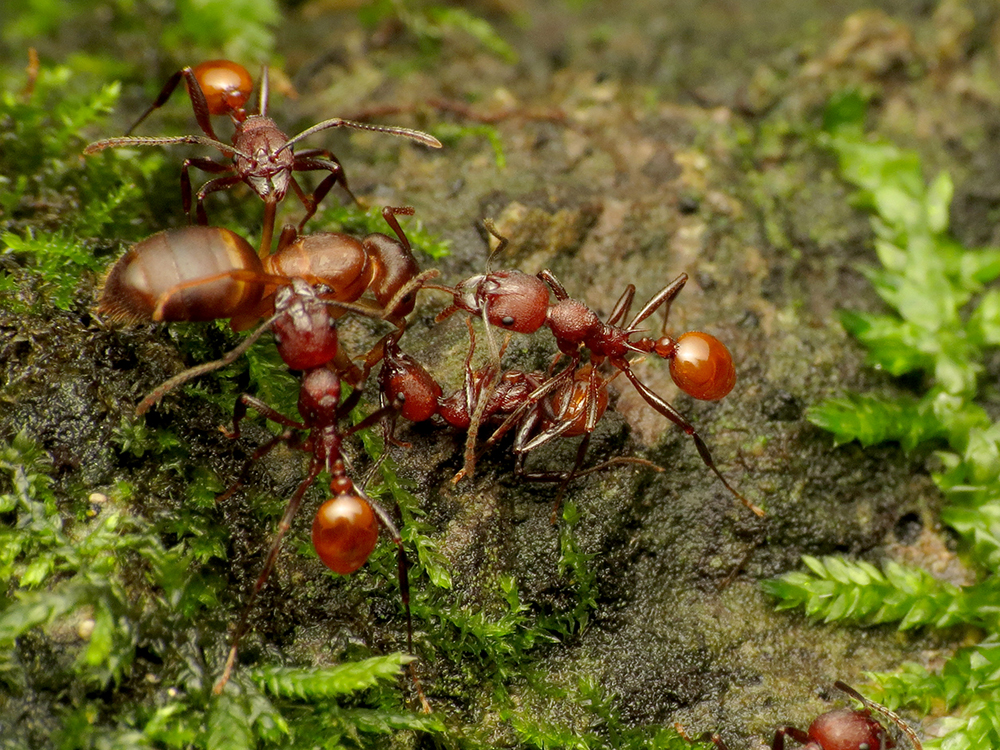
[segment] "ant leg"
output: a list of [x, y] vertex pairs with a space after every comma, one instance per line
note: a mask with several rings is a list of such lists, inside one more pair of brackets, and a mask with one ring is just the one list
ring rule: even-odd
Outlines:
[[[208, 194], [229, 188], [242, 182], [242, 178], [236, 175], [226, 177], [222, 177], [211, 180], [203, 185], [198, 191], [195, 197], [195, 204], [196, 222], [201, 225], [208, 225], [207, 214], [204, 207], [204, 199]], [[216, 171], [219, 173], [224, 173], [234, 171], [229, 168]], [[272, 232], [273, 230], [273, 218], [272, 220]], [[206, 159], [207, 162], [214, 163]], [[211, 172], [213, 170], [205, 170]]]
[[628, 284], [625, 290], [613, 309], [606, 321], [607, 325], [616, 325], [620, 319], [627, 318], [632, 303], [634, 298], [635, 288], [634, 284]]
[[202, 286], [227, 278], [237, 281], [268, 283], [279, 285], [288, 282], [285, 277], [264, 274], [244, 269], [235, 269], [178, 283], [172, 286], [160, 294], [157, 298], [151, 314], [151, 319], [155, 322], [163, 322], [166, 312], [166, 307], [174, 295], [185, 290]]
[[160, 400], [168, 392], [178, 386], [205, 373], [213, 371], [231, 363], [244, 353], [273, 323], [277, 318], [277, 314], [262, 325], [235, 348], [220, 359], [191, 368], [167, 380], [142, 400], [136, 407], [136, 415], [141, 416]]
[[560, 385], [561, 381], [572, 375], [578, 363], [578, 359], [557, 374], [551, 377], [525, 398], [523, 403], [515, 409], [482, 445], [478, 455], [483, 453], [494, 445], [523, 417], [528, 410], [536, 406], [538, 402], [547, 394]]
[[308, 431], [308, 426], [285, 416], [257, 398], [248, 394], [243, 394], [237, 398], [234, 408], [233, 430], [222, 429], [223, 434], [230, 439], [237, 439], [241, 436], [240, 424], [246, 416], [248, 408], [252, 408], [266, 418], [287, 428], [299, 430]]
[[300, 231], [304, 224], [316, 211], [319, 203], [326, 196], [333, 186], [339, 183], [343, 189], [354, 203], [359, 206], [364, 206], [350, 189], [344, 170], [338, 159], [328, 151], [312, 149], [296, 153], [292, 168], [295, 171], [303, 171], [324, 170], [332, 173], [324, 178], [310, 196], [299, 195], [300, 199], [307, 210], [307, 215], [299, 224]]
[[382, 215], [387, 224], [391, 227], [399, 240], [405, 251], [410, 252], [411, 248], [409, 241], [402, 229], [398, 221], [395, 217], [398, 215], [413, 216], [415, 212], [414, 208], [409, 206], [395, 207], [385, 206], [382, 210]]
[[[279, 444], [283, 442], [292, 442], [294, 433], [290, 430], [286, 430], [258, 447], [244, 464], [236, 480], [221, 494], [215, 497], [216, 502], [223, 502], [233, 495], [235, 491], [242, 487], [251, 467], [266, 456]], [[224, 435], [230, 435], [224, 428], [220, 428]]]
[[772, 744], [772, 750], [784, 750], [784, 739], [786, 735], [790, 737], [797, 742], [802, 744], [806, 744], [810, 742], [810, 738], [806, 732], [790, 726], [785, 726], [777, 728]]
[[[376, 502], [362, 493], [397, 547], [398, 553], [398, 577], [401, 599], [403, 603], [407, 622], [407, 649], [409, 653], [414, 655], [412, 632], [412, 620], [408, 574], [409, 567], [404, 545], [398, 530], [388, 513]], [[425, 696], [413, 662], [409, 662], [409, 669], [424, 713], [430, 713], [431, 708]]]
[[[193, 78], [193, 71], [190, 67], [177, 71], [170, 76], [153, 102], [142, 114], [125, 133], [124, 136], [129, 136], [152, 112], [161, 107], [167, 102], [179, 83], [183, 75], [185, 70], [191, 72]], [[216, 138], [212, 134], [211, 137]]]
[[750, 510], [761, 518], [765, 515], [764, 511], [750, 501], [734, 488], [726, 479], [716, 465], [704, 441], [689, 422], [672, 406], [641, 381], [631, 369], [627, 360], [621, 359], [612, 359], [612, 363], [623, 372], [647, 403], [658, 412], [680, 427], [684, 432], [692, 438], [700, 456], [707, 467], [716, 475], [726, 488]]
[[281, 519], [263, 568], [246, 603], [242, 614], [232, 638], [229, 652], [222, 675], [212, 690], [215, 695], [221, 694], [231, 675], [237, 656], [239, 642], [249, 625], [249, 615], [256, 598], [273, 569], [283, 538], [289, 529], [293, 518], [306, 492], [323, 469], [323, 462], [313, 459], [308, 475], [300, 484], [291, 498]]
[[170, 76], [152, 104], [146, 110], [126, 132], [124, 136], [129, 136], [151, 113], [165, 104], [183, 77], [186, 83], [196, 120], [205, 134], [214, 140], [219, 140], [213, 129], [210, 121], [208, 104], [203, 91], [191, 67], [185, 67]]
[[[190, 221], [192, 202], [192, 187], [189, 169], [193, 167], [210, 174], [223, 174], [233, 172], [233, 166], [220, 164], [207, 157], [189, 158], [182, 163], [181, 176], [182, 209]], [[203, 222], [199, 213], [198, 224], [207, 225], [207, 216]], [[238, 177], [232, 184], [239, 183]], [[200, 196], [199, 205], [202, 198]]]
[[664, 330], [665, 330], [671, 304], [688, 280], [687, 274], [683, 273], [652, 297], [630, 322], [625, 330], [630, 333], [636, 331], [635, 326], [647, 318], [661, 305], [665, 305]]

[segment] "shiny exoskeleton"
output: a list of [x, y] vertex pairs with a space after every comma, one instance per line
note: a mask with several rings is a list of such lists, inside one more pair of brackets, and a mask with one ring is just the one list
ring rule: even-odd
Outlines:
[[[512, 450], [516, 457], [515, 473], [531, 481], [560, 482], [553, 512], [554, 518], [566, 486], [573, 479], [621, 464], [636, 464], [662, 471], [648, 460], [632, 457], [618, 457], [582, 470], [592, 431], [586, 428], [591, 408], [596, 408], [598, 420], [604, 414], [609, 403], [606, 380], [597, 375], [598, 389], [594, 406], [590, 402], [590, 385], [594, 377], [590, 365], [579, 368], [571, 379], [551, 380], [541, 373], [510, 369], [499, 372], [491, 365], [476, 370], [470, 365], [476, 341], [470, 324], [470, 350], [465, 363], [465, 381], [463, 386], [447, 396], [426, 368], [398, 347], [398, 334], [389, 335], [375, 351], [382, 362], [378, 385], [384, 402], [394, 406], [400, 415], [409, 421], [420, 422], [437, 417], [456, 429], [468, 431], [474, 424], [500, 423], [481, 447], [483, 451], [494, 444], [509, 430], [516, 429]], [[574, 465], [569, 471], [526, 472], [523, 467], [526, 455], [557, 437], [573, 437], [582, 436]]]

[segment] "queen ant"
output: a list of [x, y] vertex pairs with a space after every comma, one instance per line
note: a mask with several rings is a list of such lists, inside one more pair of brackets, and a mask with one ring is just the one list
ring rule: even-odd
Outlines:
[[[561, 355], [569, 358], [570, 364], [550, 378], [536, 399], [576, 376], [586, 351], [591, 366], [582, 430], [592, 434], [600, 415], [598, 395], [602, 387], [599, 369], [605, 362], [625, 375], [646, 402], [691, 437], [702, 460], [730, 492], [758, 517], [765, 512], [746, 498], [731, 485], [717, 467], [705, 443], [692, 424], [671, 405], [637, 377], [627, 356], [631, 353], [652, 354], [668, 360], [672, 379], [681, 390], [699, 400], [719, 400], [730, 392], [736, 381], [735, 367], [728, 349], [715, 337], [703, 332], [688, 332], [676, 338], [669, 336], [632, 338], [643, 330], [638, 326], [658, 309], [664, 307], [664, 330], [671, 305], [689, 278], [683, 273], [654, 295], [624, 326], [618, 323], [628, 318], [636, 288], [629, 284], [605, 322], [583, 302], [573, 298], [547, 268], [535, 276], [514, 270], [489, 271], [460, 282], [454, 288], [426, 285], [452, 294], [452, 304], [436, 316], [439, 322], [460, 310], [483, 319], [488, 333], [492, 327], [530, 335], [546, 325], [554, 336]], [[457, 478], [473, 471], [475, 428], [473, 424], [466, 453], [466, 466]], [[505, 248], [507, 239], [498, 234], [492, 222], [486, 222], [486, 228], [500, 243], [490, 256], [491, 260]], [[550, 303], [550, 290], [557, 302]]]
[[[395, 216], [413, 214], [412, 207], [385, 207], [381, 213], [397, 238], [374, 232], [360, 239], [341, 233], [321, 233], [299, 237], [292, 226], [282, 232], [277, 251], [261, 261], [246, 240], [228, 229], [196, 226], [166, 230], [136, 244], [113, 266], [104, 283], [97, 311], [122, 322], [203, 321], [230, 318], [233, 330], [243, 330], [275, 309], [275, 291], [298, 277], [313, 285], [326, 287], [323, 299], [344, 303], [334, 315], [349, 309], [382, 316], [399, 327], [414, 307], [416, 287], [437, 272], [421, 274], [407, 238]], [[360, 371], [341, 354], [337, 364], [353, 384], [360, 382]], [[366, 291], [375, 298], [372, 302], [360, 298]]]
[[[896, 713], [881, 705], [862, 696], [859, 692], [840, 681], [835, 681], [834, 686], [862, 704], [863, 708], [857, 710], [846, 708], [831, 710], [814, 719], [807, 732], [787, 725], [776, 730], [771, 746], [772, 750], [784, 750], [786, 736], [803, 745], [802, 750], [885, 750], [896, 747], [896, 742], [889, 735], [885, 727], [871, 715], [873, 711], [890, 720], [907, 736], [914, 750], [922, 750], [921, 742], [914, 732]], [[728, 750], [726, 743], [716, 734], [709, 734], [703, 739], [709, 739], [721, 750]]]
[[[241, 66], [226, 60], [211, 60], [193, 68], [185, 67], [171, 76], [153, 103], [124, 136], [96, 141], [83, 150], [87, 155], [109, 148], [181, 144], [197, 144], [214, 147], [232, 162], [224, 163], [205, 157], [184, 159], [181, 172], [182, 206], [186, 216], [191, 217], [192, 189], [189, 169], [193, 167], [217, 176], [204, 184], [194, 197], [196, 223], [208, 225], [204, 202], [208, 194], [227, 189], [243, 181], [264, 201], [265, 209], [259, 255], [261, 259], [270, 254], [277, 208], [290, 187], [307, 212], [297, 226], [299, 234], [316, 211], [319, 203], [337, 182], [357, 202], [350, 190], [340, 161], [327, 149], [307, 149], [295, 153], [292, 147], [300, 141], [320, 131], [340, 127], [378, 132], [404, 137], [434, 148], [443, 145], [431, 135], [407, 128], [376, 125], [337, 118], [325, 120], [289, 138], [267, 114], [269, 91], [267, 66], [263, 69], [258, 114], [247, 114], [244, 107], [253, 87], [249, 73]], [[197, 121], [204, 134], [172, 137], [145, 137], [129, 135], [152, 111], [165, 104], [183, 78]], [[211, 124], [210, 115], [230, 115], [235, 127], [231, 146], [219, 140]], [[309, 196], [304, 192], [293, 172], [324, 170], [330, 173]]]

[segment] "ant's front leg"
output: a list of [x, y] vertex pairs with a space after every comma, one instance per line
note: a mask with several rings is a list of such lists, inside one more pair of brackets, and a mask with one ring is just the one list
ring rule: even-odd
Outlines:
[[[231, 173], [234, 168], [230, 165], [220, 164], [207, 157], [188, 158], [182, 163], [181, 176], [182, 209], [190, 221], [193, 191], [189, 170], [193, 167], [209, 174], [222, 174]], [[203, 191], [215, 181], [211, 181], [199, 190], [197, 199], [199, 207], [204, 198]], [[199, 214], [198, 224], [207, 225], [207, 216], [203, 222]], [[238, 178], [231, 184], [239, 183]], [[200, 208], [203, 214], [204, 209]]]
[[248, 408], [252, 408], [266, 418], [287, 428], [305, 431], [310, 430], [307, 425], [287, 417], [257, 398], [248, 394], [243, 394], [237, 398], [234, 409], [233, 426], [232, 432], [221, 427], [224, 436], [231, 439], [237, 439], [241, 436], [240, 423], [246, 416]]

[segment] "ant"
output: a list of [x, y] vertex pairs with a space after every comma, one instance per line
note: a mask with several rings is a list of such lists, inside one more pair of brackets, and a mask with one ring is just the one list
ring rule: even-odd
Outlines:
[[[586, 349], [591, 367], [586, 400], [586, 418], [581, 428], [588, 434], [594, 431], [599, 417], [598, 396], [601, 386], [598, 368], [606, 362], [625, 375], [646, 402], [691, 437], [702, 460], [732, 494], [759, 517], [765, 512], [734, 489], [717, 467], [705, 443], [692, 424], [671, 405], [640, 380], [632, 369], [628, 353], [652, 354], [668, 360], [672, 379], [682, 391], [699, 400], [718, 400], [728, 394], [735, 384], [736, 372], [729, 350], [715, 337], [703, 332], [689, 332], [675, 338], [663, 334], [659, 339], [631, 337], [642, 330], [638, 326], [658, 309], [664, 306], [664, 328], [673, 302], [689, 278], [683, 273], [654, 295], [625, 326], [618, 323], [628, 318], [635, 292], [634, 285], [629, 284], [605, 322], [586, 304], [571, 297], [554, 275], [547, 269], [534, 276], [515, 270], [489, 271], [460, 282], [455, 288], [427, 285], [452, 294], [453, 303], [437, 316], [438, 322], [461, 310], [485, 320], [487, 333], [493, 327], [529, 335], [546, 325], [554, 336], [561, 354], [570, 358], [570, 364], [548, 381], [546, 388], [555, 389], [565, 380], [574, 378]], [[466, 466], [456, 479], [471, 473], [474, 467], [470, 445], [475, 439], [473, 426], [467, 446]], [[486, 229], [500, 241], [490, 260], [506, 247], [507, 239], [498, 234], [492, 222], [486, 222]], [[550, 305], [550, 290], [557, 300]]]
[[[379, 374], [379, 388], [383, 403], [393, 405], [399, 415], [413, 422], [426, 421], [436, 416], [456, 429], [469, 430], [472, 425], [490, 421], [503, 422], [484, 446], [484, 450], [497, 442], [504, 433], [517, 425], [513, 448], [516, 457], [515, 474], [530, 481], [561, 482], [553, 510], [553, 523], [566, 486], [574, 479], [623, 463], [640, 464], [662, 472], [660, 467], [644, 459], [632, 457], [618, 457], [581, 471], [592, 432], [586, 430], [592, 367], [581, 367], [570, 382], [560, 381], [555, 388], [550, 387], [541, 373], [511, 369], [498, 373], [492, 365], [474, 371], [471, 364], [476, 342], [471, 322], [467, 320], [471, 345], [465, 361], [465, 384], [448, 396], [443, 395], [443, 389], [421, 364], [400, 350], [397, 340], [402, 332], [389, 334], [369, 355], [382, 360], [382, 368]], [[573, 437], [583, 435], [572, 470], [559, 472], [526, 472], [523, 465], [526, 455], [556, 437]], [[598, 420], [608, 407], [607, 381], [598, 376], [599, 386], [595, 400]], [[394, 442], [391, 425], [387, 422], [387, 437]]]
[[[831, 710], [814, 719], [807, 732], [787, 725], [776, 730], [771, 746], [773, 750], [784, 750], [786, 736], [803, 745], [803, 750], [885, 750], [896, 747], [896, 743], [889, 735], [885, 727], [872, 716], [872, 710], [890, 720], [909, 738], [914, 750], [922, 750], [922, 745], [915, 733], [896, 713], [881, 705], [864, 697], [854, 689], [840, 681], [835, 681], [834, 686], [862, 704], [864, 708], [857, 710], [846, 708]], [[706, 736], [721, 750], [728, 750], [727, 744], [716, 734]]]
[[[241, 422], [251, 408], [286, 429], [259, 448], [252, 455], [244, 471], [282, 442], [311, 454], [310, 469], [289, 500], [259, 576], [247, 600], [244, 611], [233, 635], [224, 670], [213, 691], [219, 695], [230, 677], [236, 661], [239, 643], [248, 626], [248, 616], [255, 600], [273, 570], [281, 544], [305, 494], [324, 470], [331, 474], [330, 497], [319, 507], [312, 525], [312, 543], [321, 561], [333, 571], [346, 576], [361, 567], [368, 559], [377, 544], [380, 523], [398, 549], [399, 586], [407, 620], [407, 648], [412, 652], [412, 625], [406, 553], [398, 530], [389, 515], [348, 477], [340, 450], [343, 439], [383, 418], [388, 410], [377, 411], [352, 427], [343, 430], [337, 425], [358, 402], [361, 391], [355, 390], [342, 402], [340, 377], [328, 367], [339, 349], [336, 329], [327, 304], [306, 281], [293, 278], [291, 285], [280, 288], [276, 297], [276, 313], [266, 325], [273, 328], [280, 356], [290, 369], [303, 370], [298, 405], [301, 421], [289, 418], [247, 393], [236, 400], [232, 430], [222, 430], [231, 439], [239, 439]], [[227, 497], [242, 484], [242, 476], [220, 499]]]
[[[299, 277], [312, 285], [328, 287], [323, 299], [362, 306], [340, 305], [344, 309], [354, 309], [370, 315], [380, 313], [400, 328], [415, 305], [415, 288], [435, 271], [421, 275], [407, 238], [395, 216], [413, 214], [412, 207], [385, 207], [381, 213], [397, 238], [376, 232], [361, 239], [341, 233], [321, 233], [299, 237], [293, 226], [282, 231], [277, 251], [261, 261], [247, 241], [227, 228], [193, 226], [160, 232], [136, 244], [113, 266], [105, 281], [97, 311], [121, 321], [205, 321], [230, 317], [233, 330], [243, 330], [275, 309], [274, 292]], [[337, 361], [354, 385], [360, 381], [356, 368], [342, 356]], [[368, 290], [374, 297], [374, 304], [359, 299]]]
[[[197, 224], [208, 225], [204, 202], [208, 194], [245, 182], [264, 202], [265, 210], [259, 255], [262, 259], [270, 253], [277, 207], [291, 187], [307, 212], [298, 225], [298, 232], [315, 213], [319, 203], [337, 182], [357, 202], [349, 188], [340, 161], [327, 149], [309, 149], [294, 153], [292, 146], [319, 131], [340, 127], [379, 132], [408, 138], [434, 148], [443, 146], [436, 138], [420, 131], [400, 127], [375, 125], [337, 118], [325, 120], [289, 138], [267, 114], [269, 91], [267, 66], [263, 69], [258, 114], [247, 114], [244, 108], [252, 89], [249, 73], [241, 66], [226, 60], [212, 60], [193, 68], [185, 67], [171, 76], [153, 103], [123, 137], [105, 139], [89, 144], [83, 151], [87, 155], [109, 148], [150, 145], [199, 144], [216, 148], [232, 161], [225, 164], [206, 157], [184, 159], [181, 172], [182, 205], [185, 215], [191, 216], [192, 188], [189, 170], [192, 166], [216, 177], [205, 183], [195, 194], [195, 213]], [[129, 135], [149, 114], [168, 100], [182, 78], [185, 82], [197, 122], [204, 134], [172, 137], [139, 137]], [[228, 114], [236, 126], [231, 146], [219, 140], [210, 122], [211, 114]], [[324, 170], [330, 173], [310, 195], [305, 194], [292, 172]]]

